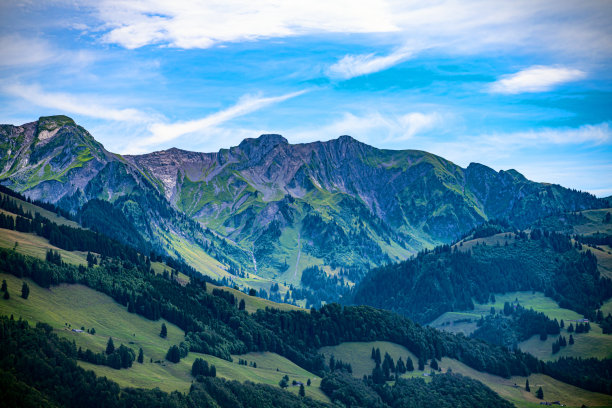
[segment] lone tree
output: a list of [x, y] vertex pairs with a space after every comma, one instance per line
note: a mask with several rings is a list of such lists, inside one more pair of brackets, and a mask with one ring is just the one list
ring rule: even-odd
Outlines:
[[307, 386], [311, 386], [311, 380], [309, 377], [307, 381]]
[[166, 359], [171, 362], [176, 363], [180, 362], [180, 351], [178, 347], [179, 346], [174, 345], [172, 346], [171, 346], [166, 355]]
[[3, 298], [6, 300], [10, 299], [10, 295], [8, 289], [4, 292]]
[[165, 338], [167, 337], [167, 328], [165, 324], [166, 323], [162, 323], [160, 335], [160, 337]]
[[21, 297], [24, 299], [26, 299], [29, 297], [29, 293], [30, 291], [29, 287], [26, 282], [23, 282], [22, 287]]
[[539, 387], [535, 394], [538, 399], [543, 399], [544, 397], [544, 395], [542, 387]]
[[113, 341], [111, 337], [109, 337], [109, 339], [107, 343], [106, 352], [107, 356], [108, 355], [112, 354], [115, 350], [115, 347]]
[[530, 388], [528, 379], [526, 379], [525, 390], [528, 392], [530, 392]]
[[303, 384], [300, 384], [299, 395], [300, 397], [304, 397], [305, 395], [305, 389]]
[[143, 349], [141, 348], [140, 347], [139, 352], [137, 359], [138, 363], [142, 364], [144, 359], [143, 353]]

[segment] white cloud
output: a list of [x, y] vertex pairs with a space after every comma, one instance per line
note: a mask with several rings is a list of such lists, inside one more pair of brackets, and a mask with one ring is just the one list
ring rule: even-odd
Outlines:
[[341, 135], [350, 135], [364, 142], [380, 147], [411, 139], [415, 136], [439, 127], [444, 121], [445, 115], [435, 112], [430, 113], [412, 112], [400, 115], [384, 115], [378, 112], [373, 112], [358, 116], [351, 113], [345, 113], [342, 118], [327, 125], [313, 129], [298, 129], [288, 130], [284, 132], [290, 140], [302, 142], [336, 138]]
[[413, 51], [405, 48], [403, 48], [385, 56], [376, 56], [375, 54], [347, 55], [328, 68], [327, 73], [331, 78], [348, 79], [384, 70], [410, 58], [413, 54]]
[[309, 1], [269, 0], [250, 1], [244, 0], [178, 0], [171, 2], [156, 0], [136, 0], [127, 2], [119, 0], [104, 0], [96, 4], [100, 18], [109, 30], [103, 40], [129, 48], [136, 48], [150, 44], [164, 44], [181, 48], [207, 48], [217, 43], [255, 40], [263, 38], [283, 37], [316, 32], [387, 32], [397, 30], [390, 10], [381, 2], [374, 0], [363, 0], [356, 2], [352, 0], [313, 0]]
[[24, 100], [34, 105], [55, 110], [62, 113], [85, 115], [89, 117], [116, 121], [139, 122], [147, 122], [153, 119], [151, 115], [136, 109], [129, 108], [125, 109], [118, 108], [98, 103], [99, 97], [90, 95], [76, 95], [64, 93], [46, 92], [37, 84], [27, 85], [16, 83], [14, 84], [4, 85], [0, 89], [4, 93]]
[[436, 47], [450, 53], [471, 53], [484, 50], [506, 50], [510, 47], [522, 50], [542, 50], [600, 58], [612, 52], [611, 27], [608, 17], [612, 11], [612, 3], [598, 0], [560, 0], [552, 3], [548, 0], [520, 0], [505, 2], [482, 0], [442, 0], [433, 2], [428, 0], [310, 0], [178, 0], [171, 2], [156, 0], [135, 0], [127, 2], [118, 0], [102, 0], [92, 3], [82, 0], [97, 11], [97, 15], [101, 22], [105, 41], [129, 48], [136, 48], [152, 44], [167, 45], [180, 48], [206, 48], [222, 43], [324, 33], [393, 33], [388, 42], [395, 45], [416, 42], [427, 48]]
[[150, 136], [137, 140], [126, 147], [126, 150], [133, 153], [146, 151], [148, 147], [155, 146], [172, 141], [182, 136], [199, 133], [206, 137], [206, 132], [214, 130], [218, 134], [218, 126], [230, 120], [256, 111], [266, 107], [298, 96], [303, 94], [308, 91], [299, 91], [279, 96], [271, 97], [252, 96], [248, 95], [244, 96], [234, 105], [228, 108], [214, 113], [200, 119], [182, 122], [170, 123], [165, 123], [157, 122], [149, 125]]
[[523, 70], [514, 74], [504, 76], [490, 86], [490, 92], [494, 93], [509, 94], [515, 94], [529, 92], [545, 92], [550, 90], [559, 85], [569, 82], [577, 81], [586, 77], [586, 73], [581, 70], [563, 67], [535, 66]]
[[474, 136], [466, 136], [453, 141], [443, 141], [432, 140], [422, 141], [420, 148], [439, 155], [462, 165], [466, 165], [473, 161], [488, 161], [484, 164], [519, 159], [522, 151], [534, 151], [538, 149], [548, 149], [556, 146], [579, 145], [598, 146], [612, 143], [612, 130], [608, 121], [594, 125], [585, 125], [575, 128], [545, 128], [519, 132], [486, 134]]

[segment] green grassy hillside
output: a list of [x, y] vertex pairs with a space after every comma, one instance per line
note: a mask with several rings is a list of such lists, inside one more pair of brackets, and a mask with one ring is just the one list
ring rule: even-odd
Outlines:
[[[585, 317], [573, 311], [559, 307], [558, 303], [539, 292], [511, 292], [504, 294], [495, 294], [495, 301], [483, 304], [475, 304], [474, 310], [458, 312], [447, 312], [429, 324], [433, 327], [455, 333], [461, 333], [468, 335], [477, 329], [476, 322], [481, 316], [485, 316], [490, 313], [491, 307], [495, 308], [498, 312], [503, 309], [505, 302], [512, 302], [516, 300], [525, 308], [532, 308], [538, 312], [542, 312], [550, 318], [565, 321], [565, 328], [560, 331], [562, 335], [569, 339], [567, 328], [571, 320], [576, 320]], [[552, 353], [552, 343], [558, 338], [552, 335], [545, 341], [541, 341], [537, 335], [519, 344], [521, 350], [528, 352], [543, 360], [550, 360], [565, 356], [607, 358], [612, 357], [612, 336], [603, 334], [599, 324], [591, 323], [592, 330], [588, 333], [574, 334], [575, 341], [574, 345], [562, 348], [560, 352], [554, 355]]]
[[[588, 406], [612, 406], [612, 396], [587, 391], [564, 383], [542, 374], [534, 374], [529, 377], [531, 392], [527, 393], [524, 389], [526, 377], [515, 376], [508, 379], [475, 370], [456, 360], [444, 357], [439, 364], [443, 373], [450, 369], [455, 373], [459, 373], [480, 381], [491, 388], [501, 396], [515, 404], [518, 408], [539, 406], [540, 401], [534, 395], [535, 390], [540, 386], [544, 389], [545, 401], [559, 401], [567, 406], [580, 407], [584, 404]], [[370, 356], [372, 347], [380, 348], [382, 356], [387, 351], [396, 362], [400, 356], [405, 360], [406, 356], [410, 356], [415, 364], [415, 371], [406, 373], [403, 377], [420, 377], [431, 372], [431, 368], [427, 364], [422, 372], [418, 370], [416, 357], [402, 346], [388, 342], [350, 342], [331, 347], [325, 347], [319, 350], [328, 358], [333, 354], [335, 358], [351, 364], [353, 369], [353, 376], [360, 378], [365, 374], [369, 375], [374, 367], [374, 362]], [[425, 376], [426, 381], [430, 378]]]
[[[144, 364], [135, 363], [130, 369], [116, 370], [106, 366], [99, 366], [80, 361], [80, 365], [95, 372], [100, 376], [106, 376], [124, 387], [160, 388], [165, 391], [188, 391], [193, 379], [190, 374], [191, 366], [196, 357], [202, 358], [215, 365], [219, 377], [241, 381], [248, 381], [276, 385], [286, 373], [290, 378], [290, 382], [294, 380], [306, 383], [310, 377], [312, 383], [311, 387], [306, 387], [306, 395], [322, 401], [329, 401], [319, 388], [320, 378], [299, 367], [285, 358], [273, 353], [251, 353], [233, 357], [233, 362], [198, 353], [191, 353], [177, 365], [164, 360], [168, 348], [184, 340], [184, 334], [178, 327], [162, 319], [154, 322], [135, 314], [128, 313], [127, 309], [109, 297], [84, 286], [64, 284], [44, 290], [29, 279], [23, 280], [7, 274], [0, 274], [0, 280], [6, 280], [11, 296], [9, 300], [0, 299], [0, 315], [13, 315], [16, 319], [22, 318], [31, 322], [48, 322], [59, 335], [75, 341], [77, 347], [88, 348], [95, 352], [104, 352], [109, 337], [113, 338], [115, 345], [124, 344], [137, 352], [140, 347], [144, 352]], [[27, 300], [20, 297], [21, 287], [24, 280], [30, 286], [30, 294]], [[166, 324], [168, 332], [166, 340], [159, 337], [162, 322]], [[237, 364], [240, 358], [257, 364], [257, 368]], [[95, 336], [86, 332], [78, 333], [71, 330], [82, 328], [86, 330], [95, 329]], [[289, 387], [290, 391], [297, 393], [300, 387]]]
[[[75, 228], [82, 228], [79, 224], [73, 221], [60, 216], [55, 213], [42, 208], [35, 205], [26, 201], [21, 200], [15, 197], [11, 196], [11, 199], [15, 201], [19, 205], [21, 205], [24, 211], [29, 212], [33, 214], [38, 213], [42, 216], [60, 225], [66, 225]], [[0, 197], [5, 197], [7, 194], [0, 192]]]

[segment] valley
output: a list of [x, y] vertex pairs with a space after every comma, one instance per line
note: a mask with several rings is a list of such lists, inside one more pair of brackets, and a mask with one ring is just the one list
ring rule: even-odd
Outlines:
[[[40, 334], [73, 344], [77, 366], [113, 381], [120, 388], [162, 393], [159, 398], [219, 398], [231, 388], [236, 401], [249, 401], [239, 394], [254, 384], [264, 399], [281, 391], [288, 403], [387, 407], [393, 403], [388, 392], [444, 396], [471, 388], [474, 394], [457, 396], [466, 401], [495, 401], [485, 405], [528, 407], [540, 404], [534, 390], [542, 386], [546, 401], [558, 400], [569, 406], [612, 406], [607, 390], [606, 364], [612, 360], [612, 335], [606, 334], [593, 316], [612, 311], [612, 283], [609, 279], [609, 246], [588, 241], [606, 239], [612, 229], [605, 219], [611, 208], [567, 212], [511, 221], [485, 221], [463, 232], [463, 236], [445, 244], [430, 234], [415, 240], [414, 226], [397, 227], [374, 215], [332, 181], [314, 183], [315, 191], [283, 195], [251, 174], [233, 170], [224, 188], [213, 176], [229, 166], [214, 167], [197, 184], [192, 162], [183, 182], [195, 194], [202, 194], [202, 183], [211, 182], [209, 194], [176, 202], [171, 194], [166, 205], [153, 191], [122, 194], [112, 201], [90, 197], [80, 210], [69, 215], [61, 206], [44, 208], [9, 190], [2, 192], [2, 214], [8, 226], [0, 229], [0, 279], [6, 280], [10, 298], [0, 300], [0, 314], [29, 322]], [[419, 152], [380, 152], [345, 138], [335, 142], [366, 155], [366, 165], [408, 159], [407, 171], [420, 162], [445, 174], [451, 164]], [[507, 306], [529, 309], [541, 322], [564, 321], [565, 326], [541, 341], [539, 335], [502, 323], [513, 321]], [[252, 144], [266, 145], [269, 152], [288, 154], [291, 147], [280, 139], [266, 135], [225, 153], [230, 164], [248, 156]], [[415, 369], [382, 376], [371, 354], [373, 347], [397, 362], [410, 360]], [[143, 362], [130, 361], [127, 368], [114, 368], [107, 350], [109, 337], [134, 357], [142, 350]], [[206, 206], [220, 198], [236, 201], [218, 213], [222, 221], [204, 217]], [[171, 215], [154, 225], [142, 223], [144, 202], [157, 203], [147, 210]], [[197, 360], [215, 367], [214, 377], [191, 376]], [[568, 324], [586, 318], [592, 319], [588, 333], [568, 333]], [[601, 362], [591, 378], [577, 375], [594, 360], [577, 360], [596, 357]], [[557, 337], [573, 335], [574, 343], [552, 352]], [[469, 337], [513, 340], [503, 348]], [[148, 182], [161, 176], [158, 170], [137, 170]], [[64, 171], [61, 178], [95, 160], [95, 155]], [[174, 161], [184, 157], [213, 159], [173, 150]], [[128, 156], [120, 161], [144, 167], [142, 158]], [[28, 283], [29, 298], [19, 297], [22, 282]], [[321, 147], [326, 154], [337, 154], [334, 144]], [[315, 151], [311, 145], [298, 145], [296, 152]], [[255, 233], [252, 228], [267, 221], [268, 227]], [[569, 193], [568, 200], [580, 200], [589, 198]], [[532, 385], [531, 393], [523, 390], [526, 378]], [[139, 234], [156, 230], [153, 240]], [[558, 365], [566, 359], [576, 370]], [[189, 219], [181, 213], [190, 202]], [[179, 354], [177, 361], [169, 353], [174, 347]], [[167, 185], [151, 182], [166, 192]], [[162, 323], [167, 335], [159, 337]], [[488, 218], [478, 207], [476, 213]]]

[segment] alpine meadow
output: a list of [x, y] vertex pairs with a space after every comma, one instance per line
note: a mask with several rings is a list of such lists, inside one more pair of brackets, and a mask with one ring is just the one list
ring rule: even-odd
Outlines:
[[112, 0], [42, 1], [0, 2], [0, 156], [0, 403], [1, 407], [356, 408], [612, 407], [612, 25], [612, 4], [599, 1], [350, 1], [196, 0], [119, 2]]

